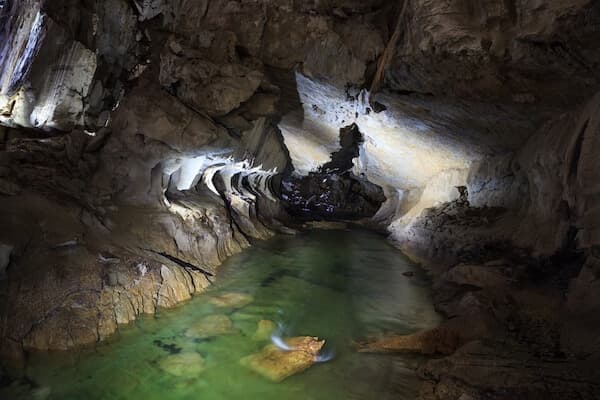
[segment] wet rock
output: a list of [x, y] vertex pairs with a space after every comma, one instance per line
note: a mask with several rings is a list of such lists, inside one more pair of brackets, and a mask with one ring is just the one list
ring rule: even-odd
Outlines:
[[183, 353], [171, 355], [161, 359], [158, 362], [159, 368], [168, 373], [175, 376], [187, 378], [193, 378], [198, 376], [206, 369], [205, 360], [199, 353], [191, 352], [187, 353]]
[[229, 334], [233, 332], [233, 324], [230, 318], [223, 314], [219, 314], [215, 315], [211, 315], [203, 318], [199, 321], [195, 323], [185, 331], [185, 336], [202, 338]]
[[192, 294], [195, 290], [191, 276], [183, 270], [179, 268], [170, 268], [165, 265], [161, 265], [160, 274], [162, 278], [162, 283], [158, 292], [158, 296], [157, 305], [164, 307], [172, 307], [176, 304], [185, 300], [189, 300]]
[[220, 295], [211, 297], [207, 300], [212, 304], [221, 308], [242, 308], [254, 301], [254, 296], [244, 293], [230, 292]]
[[274, 321], [268, 320], [260, 320], [257, 325], [257, 329], [253, 336], [253, 340], [259, 341], [268, 340], [275, 330], [277, 326]]
[[307, 369], [315, 363], [318, 354], [326, 341], [314, 337], [296, 337], [288, 339], [286, 343], [292, 350], [286, 351], [282, 350], [273, 344], [266, 345], [261, 352], [246, 357], [241, 360], [241, 364], [263, 376], [275, 382], [279, 382], [293, 375], [301, 372]]
[[358, 351], [368, 353], [388, 353], [403, 352], [427, 354], [450, 354], [456, 350], [460, 343], [459, 335], [453, 330], [446, 327], [441, 327], [406, 335], [398, 335], [370, 341], [363, 342], [358, 344]]

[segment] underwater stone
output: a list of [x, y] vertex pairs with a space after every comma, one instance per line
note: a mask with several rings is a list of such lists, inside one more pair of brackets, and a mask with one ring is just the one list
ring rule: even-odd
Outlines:
[[231, 308], [241, 308], [253, 302], [254, 300], [253, 296], [248, 294], [242, 293], [230, 292], [217, 296], [211, 297], [209, 300], [210, 303], [218, 307]]
[[289, 377], [299, 373], [307, 369], [315, 363], [318, 353], [326, 342], [315, 337], [304, 336], [287, 339], [286, 343], [292, 350], [286, 351], [282, 350], [273, 344], [266, 345], [260, 352], [246, 357], [240, 360], [241, 364], [256, 372], [269, 380], [276, 382], [280, 382]]
[[233, 332], [233, 324], [230, 318], [223, 314], [218, 314], [216, 315], [211, 315], [204, 318], [194, 324], [185, 332], [185, 336], [190, 337], [206, 337], [229, 334]]
[[200, 354], [193, 352], [184, 353], [167, 356], [159, 361], [159, 367], [164, 371], [175, 376], [192, 378], [202, 373], [205, 369], [205, 360]]

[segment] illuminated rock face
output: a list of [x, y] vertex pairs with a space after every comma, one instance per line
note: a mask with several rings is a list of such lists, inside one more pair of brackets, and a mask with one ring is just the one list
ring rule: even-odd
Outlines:
[[3, 20], [7, 21], [1, 30], [2, 44], [0, 54], [0, 123], [12, 127], [35, 128], [46, 131], [68, 131], [78, 127], [93, 133], [109, 124], [109, 112], [117, 103], [122, 94], [122, 82], [118, 76], [134, 68], [135, 56], [127, 53], [136, 53], [135, 16], [130, 7], [118, 0], [96, 3], [89, 9], [66, 4], [41, 0], [16, 0], [7, 3], [0, 11]]
[[[66, 32], [44, 13], [39, 2], [31, 1], [14, 2], [3, 13], [16, 15], [4, 28], [2, 38], [4, 39], [0, 62], [2, 66], [0, 88], [1, 117], [4, 124], [27, 127], [72, 129], [75, 124], [80, 121], [84, 103], [96, 68], [95, 55], [80, 44], [69, 40]], [[44, 77], [35, 75], [44, 73]]]

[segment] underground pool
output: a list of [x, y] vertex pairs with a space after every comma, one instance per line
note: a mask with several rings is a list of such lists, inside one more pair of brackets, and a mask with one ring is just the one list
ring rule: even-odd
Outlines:
[[[92, 348], [67, 352], [31, 354], [24, 377], [6, 383], [0, 394], [2, 398], [87, 399], [249, 399], [414, 399], [419, 387], [414, 369], [422, 360], [414, 356], [357, 353], [354, 348], [355, 341], [368, 336], [377, 336], [389, 331], [407, 333], [434, 326], [439, 321], [432, 304], [428, 282], [417, 267], [379, 235], [361, 230], [308, 232], [294, 236], [278, 236], [231, 258], [221, 267], [217, 281], [204, 293], [174, 309], [162, 310], [154, 316], [145, 316], [134, 323], [120, 328], [118, 334]], [[317, 337], [327, 341], [319, 356], [320, 362], [280, 382], [273, 382], [244, 365], [240, 360], [257, 352], [274, 340], [304, 335]], [[214, 300], [233, 299], [233, 303]]]

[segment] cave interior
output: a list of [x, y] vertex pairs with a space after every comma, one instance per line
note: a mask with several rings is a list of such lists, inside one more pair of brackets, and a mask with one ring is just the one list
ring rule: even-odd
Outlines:
[[418, 368], [420, 400], [521, 399], [600, 399], [600, 215], [600, 81], [600, 2], [595, 0], [516, 1], [512, 0], [53, 0], [1, 0], [0, 5], [0, 362], [0, 388], [25, 380], [30, 354], [41, 352], [70, 352], [101, 343], [138, 318], [181, 305], [219, 280], [219, 266], [230, 257], [271, 238], [327, 229], [367, 229], [392, 244], [427, 275], [432, 304], [442, 318], [437, 326], [414, 332], [391, 332], [382, 338], [356, 338], [357, 352], [424, 354]]

